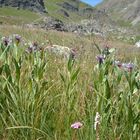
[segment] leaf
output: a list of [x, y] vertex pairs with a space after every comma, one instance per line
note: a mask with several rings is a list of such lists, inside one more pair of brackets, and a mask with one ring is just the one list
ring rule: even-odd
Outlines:
[[60, 73], [61, 80], [65, 83], [66, 81], [63, 75]]
[[9, 47], [6, 47], [2, 53], [0, 57], [0, 61], [1, 60], [5, 57], [4, 56], [9, 49]]
[[110, 48], [112, 49], [109, 49], [110, 54], [111, 53], [115, 52], [115, 48]]
[[19, 82], [20, 76], [21, 63], [19, 59], [20, 65], [14, 57], [13, 60], [13, 61], [16, 68], [16, 78]]
[[73, 59], [69, 58], [67, 66], [69, 72], [71, 72], [73, 67], [74, 63]]
[[80, 69], [79, 67], [73, 74], [71, 78], [71, 81], [75, 81], [75, 80], [77, 77], [79, 73]]
[[101, 55], [102, 50], [101, 52], [101, 50], [97, 44], [95, 42], [94, 44], [95, 46]]

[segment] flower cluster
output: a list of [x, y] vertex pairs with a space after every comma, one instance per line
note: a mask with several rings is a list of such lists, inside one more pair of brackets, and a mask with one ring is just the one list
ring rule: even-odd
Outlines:
[[39, 49], [38, 44], [37, 42], [33, 42], [32, 44], [30, 41], [29, 46], [26, 50], [27, 53], [31, 53], [35, 52]]
[[21, 41], [21, 36], [17, 34], [13, 34], [13, 35], [6, 37], [2, 37], [1, 41], [2, 39], [2, 44], [5, 46], [10, 46], [10, 45], [15, 43], [17, 46]]
[[132, 63], [122, 63], [119, 61], [114, 61], [114, 65], [119, 66], [117, 67], [121, 68], [125, 70], [132, 71], [135, 67], [136, 66]]
[[96, 57], [96, 58], [100, 65], [101, 64], [102, 64], [109, 55], [115, 51], [115, 49], [113, 48], [110, 49], [108, 46], [105, 46], [103, 50], [100, 50], [101, 54], [97, 56]]

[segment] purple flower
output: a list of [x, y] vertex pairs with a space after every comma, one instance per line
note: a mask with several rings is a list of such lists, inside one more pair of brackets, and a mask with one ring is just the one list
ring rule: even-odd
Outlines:
[[3, 45], [8, 46], [10, 41], [8, 37], [2, 37], [2, 41]]
[[74, 49], [71, 49], [70, 53], [70, 57], [74, 60], [76, 57], [76, 49], [72, 48]]
[[27, 54], [28, 53], [36, 52], [37, 51], [38, 43], [36, 42], [32, 42], [34, 43], [30, 43], [30, 45], [26, 50]]
[[134, 64], [132, 63], [128, 63], [126, 66], [127, 69], [131, 71], [134, 67]]
[[126, 70], [132, 71], [132, 69], [136, 66], [132, 63], [124, 63], [123, 62], [122, 67]]
[[21, 36], [17, 34], [14, 35], [16, 43], [19, 44], [21, 40]]
[[84, 125], [80, 122], [76, 122], [72, 124], [71, 127], [71, 128], [76, 129], [78, 129], [82, 127]]
[[100, 55], [96, 56], [97, 61], [98, 59], [99, 64], [102, 64], [103, 63], [105, 58], [104, 57], [103, 55]]

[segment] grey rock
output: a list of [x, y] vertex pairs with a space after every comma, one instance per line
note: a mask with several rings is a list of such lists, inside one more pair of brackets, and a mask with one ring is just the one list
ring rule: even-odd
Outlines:
[[37, 12], [44, 13], [46, 12], [44, 4], [44, 1], [42, 0], [0, 0], [0, 6], [2, 7], [3, 6], [7, 6], [16, 7], [18, 9], [26, 9]]
[[58, 3], [58, 5], [65, 9], [73, 12], [78, 11], [78, 7], [67, 2], [62, 2], [64, 3]]
[[69, 17], [70, 16], [67, 11], [66, 11], [62, 9], [61, 9], [57, 12], [61, 12], [59, 13], [65, 16], [65, 17]]
[[39, 25], [41, 28], [45, 28], [47, 30], [52, 30], [63, 31], [67, 31], [64, 24], [61, 20], [50, 17], [46, 17], [45, 19], [44, 17], [43, 23]]

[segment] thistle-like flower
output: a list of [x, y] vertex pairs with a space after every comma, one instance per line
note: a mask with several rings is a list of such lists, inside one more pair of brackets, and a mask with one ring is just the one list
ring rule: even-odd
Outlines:
[[76, 57], [76, 49], [71, 49], [70, 52], [70, 58], [74, 60]]
[[132, 63], [128, 63], [126, 66], [127, 69], [131, 71], [133, 69], [135, 65]]
[[104, 62], [105, 58], [103, 55], [99, 55], [97, 56], [96, 57], [97, 61], [98, 59], [99, 64], [102, 64]]
[[82, 127], [84, 125], [80, 122], [76, 122], [72, 124], [71, 127], [71, 128], [76, 129], [78, 129]]
[[36, 42], [32, 42], [34, 43], [29, 43], [29, 46], [26, 50], [27, 54], [28, 53], [36, 52], [37, 51], [38, 43]]
[[8, 46], [10, 42], [10, 39], [7, 37], [2, 37], [1, 41], [2, 39], [2, 43], [4, 46]]
[[13, 35], [17, 44], [18, 45], [21, 41], [21, 36], [17, 34], [15, 34]]
[[134, 69], [135, 65], [132, 63], [123, 63], [122, 66], [124, 69], [125, 70], [132, 71]]

